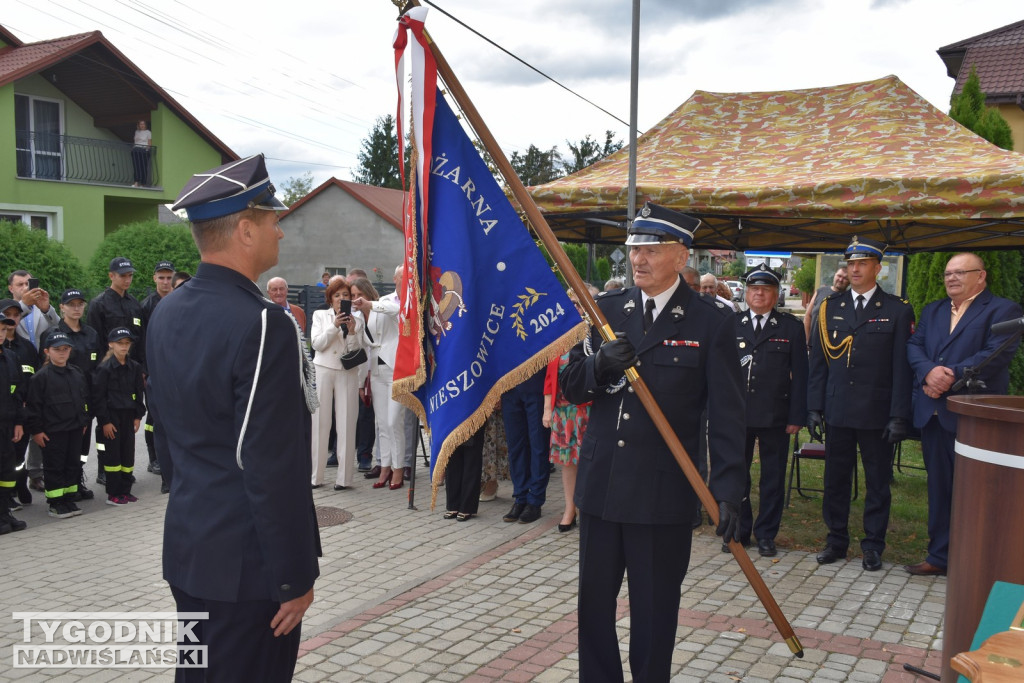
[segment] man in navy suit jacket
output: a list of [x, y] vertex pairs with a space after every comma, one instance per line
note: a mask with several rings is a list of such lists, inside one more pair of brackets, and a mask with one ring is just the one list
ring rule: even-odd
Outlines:
[[[915, 376], [913, 403], [913, 425], [921, 430], [923, 454], [928, 475], [929, 514], [928, 519], [929, 544], [927, 558], [919, 564], [906, 566], [907, 571], [915, 575], [945, 574], [948, 560], [955, 442], [957, 419], [946, 407], [946, 396], [967, 392], [963, 389], [951, 391], [953, 384], [963, 378], [965, 369], [976, 366], [993, 354], [1007, 335], [993, 335], [990, 328], [994, 324], [1021, 316], [1021, 307], [1010, 300], [995, 296], [986, 289], [986, 272], [982, 260], [975, 254], [963, 253], [953, 256], [947, 264], [943, 275], [948, 298], [928, 304], [924, 309], [917, 330], [908, 343], [908, 358]], [[985, 394], [1006, 394], [1009, 382], [1009, 365], [1017, 346], [1014, 342], [980, 372], [979, 378], [985, 382]]]

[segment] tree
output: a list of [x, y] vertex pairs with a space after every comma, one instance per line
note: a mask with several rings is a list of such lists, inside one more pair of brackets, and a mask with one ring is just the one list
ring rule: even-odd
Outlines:
[[283, 196], [282, 200], [285, 205], [290, 206], [307, 195], [312, 190], [313, 177], [311, 172], [308, 172], [298, 177], [289, 177], [282, 186], [282, 190]]
[[[59, 302], [60, 295], [66, 289], [73, 287], [81, 288], [86, 286], [86, 274], [79, 261], [65, 245], [49, 238], [46, 231], [35, 230], [24, 224], [0, 221], [0, 269], [4, 278], [16, 270], [25, 270], [40, 280], [40, 286], [50, 294], [51, 302]], [[10, 298], [5, 286], [0, 298]]]
[[1012, 132], [1008, 124], [999, 111], [985, 106], [985, 95], [981, 90], [976, 70], [972, 65], [971, 73], [962, 90], [960, 95], [954, 95], [951, 99], [950, 117], [965, 127], [999, 147], [1008, 150], [1013, 150]]
[[394, 119], [390, 114], [383, 117], [378, 117], [375, 124], [368, 137], [364, 138], [361, 144], [361, 150], [358, 155], [359, 166], [353, 174], [353, 179], [359, 183], [395, 189], [402, 189], [398, 160], [398, 143]]
[[[974, 67], [960, 94], [951, 98], [950, 117], [982, 137], [1003, 149], [1013, 150], [1012, 134], [1005, 120], [997, 110], [987, 108], [976, 71]], [[947, 262], [954, 252], [916, 253], [909, 258], [907, 295], [918, 317], [926, 304], [946, 297], [943, 274]], [[996, 295], [1020, 302], [1023, 287], [1022, 251], [993, 251], [979, 253], [986, 267], [988, 288]], [[1017, 353], [1010, 365], [1010, 394], [1024, 394], [1024, 357]]]
[[559, 169], [562, 163], [561, 156], [558, 151], [557, 146], [553, 146], [550, 150], [544, 151], [531, 144], [524, 155], [520, 155], [518, 151], [513, 152], [509, 162], [524, 185], [530, 186], [543, 184], [561, 177]]
[[575, 144], [567, 140], [566, 142], [572, 157], [567, 161], [563, 159], [560, 165], [562, 172], [567, 175], [578, 171], [621, 149], [623, 145], [622, 141], [615, 140], [612, 130], [606, 130], [606, 135], [603, 147], [589, 135]]
[[814, 258], [804, 258], [800, 268], [794, 273], [793, 280], [793, 284], [801, 291], [813, 295], [816, 289], [816, 263]]

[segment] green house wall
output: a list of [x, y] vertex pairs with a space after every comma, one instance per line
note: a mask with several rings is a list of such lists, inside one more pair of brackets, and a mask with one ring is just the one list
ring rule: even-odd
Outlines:
[[0, 209], [54, 213], [53, 237], [64, 243], [85, 264], [105, 236], [127, 223], [156, 218], [159, 204], [171, 204], [191, 175], [223, 163], [221, 152], [205, 140], [162, 102], [149, 114], [156, 156], [158, 187], [145, 188], [84, 182], [17, 178], [14, 119], [15, 94], [25, 94], [63, 101], [64, 130], [66, 135], [105, 140], [117, 140], [109, 130], [96, 127], [90, 115], [65, 97], [59, 89], [38, 75], [33, 75], [0, 88]]

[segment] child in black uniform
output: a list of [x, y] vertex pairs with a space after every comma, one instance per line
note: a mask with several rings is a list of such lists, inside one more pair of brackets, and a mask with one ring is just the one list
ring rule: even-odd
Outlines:
[[[16, 454], [15, 443], [21, 440], [24, 422], [24, 385], [21, 368], [13, 352], [5, 350], [0, 343], [0, 535], [25, 529], [28, 524], [13, 517], [11, 510], [21, 508], [15, 503], [16, 467], [20, 460]], [[16, 319], [8, 318], [0, 311], [0, 325], [12, 328], [18, 324]], [[0, 331], [0, 339], [4, 335]]]
[[47, 362], [31, 379], [26, 403], [27, 425], [34, 441], [40, 448], [42, 453], [45, 496], [49, 504], [49, 515], [62, 519], [83, 513], [70, 498], [78, 490], [80, 453], [82, 434], [88, 422], [87, 389], [86, 379], [80, 369], [68, 364], [72, 346], [68, 335], [55, 330], [45, 339], [44, 346]]
[[93, 411], [97, 419], [96, 440], [99, 463], [106, 474], [107, 505], [122, 505], [139, 500], [131, 492], [135, 452], [135, 436], [145, 412], [143, 374], [141, 365], [129, 357], [133, 339], [131, 332], [123, 326], [109, 331], [108, 340], [110, 349], [93, 374], [92, 395]]

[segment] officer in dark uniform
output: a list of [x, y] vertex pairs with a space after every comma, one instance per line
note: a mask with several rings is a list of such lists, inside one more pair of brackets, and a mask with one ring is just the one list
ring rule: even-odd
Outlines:
[[720, 522], [717, 533], [727, 540], [735, 538], [744, 480], [743, 451], [743, 398], [732, 311], [693, 292], [676, 273], [686, 262], [698, 219], [648, 203], [631, 225], [627, 239], [636, 287], [604, 293], [597, 302], [618, 338], [602, 345], [596, 331], [574, 349], [559, 381], [566, 398], [575, 403], [592, 402], [590, 422], [581, 447], [575, 501], [581, 513], [579, 616], [580, 681], [623, 681], [616, 630], [616, 601], [624, 573], [628, 569], [630, 609], [630, 667], [635, 681], [668, 681], [677, 627], [680, 588], [688, 566], [696, 495], [623, 373], [634, 364], [692, 459], [697, 456], [701, 413], [707, 408], [711, 492], [719, 503]]
[[157, 422], [158, 455], [171, 463], [171, 488], [165, 521], [163, 572], [181, 612], [210, 612], [197, 629], [201, 643], [208, 646], [209, 669], [177, 669], [177, 680], [250, 681], [291, 681], [297, 656], [303, 615], [311, 603], [321, 547], [309, 482], [311, 412], [317, 407], [313, 371], [294, 319], [265, 296], [254, 281], [278, 262], [278, 242], [283, 236], [275, 213], [286, 208], [275, 196], [261, 154], [195, 175], [186, 185], [173, 208], [187, 210], [201, 259], [196, 275], [154, 310], [148, 347], [150, 400]]
[[[759, 555], [767, 557], [775, 556], [777, 552], [774, 540], [779, 530], [784, 507], [785, 478], [789, 436], [799, 431], [806, 417], [806, 396], [808, 365], [803, 324], [791, 314], [775, 309], [779, 295], [780, 275], [762, 263], [745, 274], [746, 288], [745, 297], [749, 310], [736, 313], [736, 337], [742, 372], [746, 379], [746, 433], [745, 456], [747, 468], [746, 490], [741, 506], [739, 537], [744, 546], [750, 543], [751, 531], [757, 540]], [[749, 469], [752, 463], [755, 440], [759, 445], [760, 466], [759, 513], [755, 524], [749, 497], [751, 488]], [[729, 552], [728, 546], [723, 544], [723, 552]]]
[[108, 275], [112, 284], [88, 303], [87, 324], [96, 330], [101, 339], [106, 339], [111, 330], [124, 327], [130, 330], [136, 342], [132, 347], [130, 357], [138, 362], [146, 369], [145, 354], [145, 317], [141, 304], [128, 291], [132, 283], [135, 269], [131, 261], [123, 257], [116, 257], [110, 261]]
[[812, 437], [820, 440], [824, 426], [826, 454], [823, 503], [823, 517], [828, 530], [826, 546], [816, 557], [824, 565], [846, 557], [850, 539], [848, 525], [852, 478], [859, 446], [866, 480], [862, 568], [870, 572], [881, 569], [891, 502], [892, 444], [906, 438], [911, 412], [912, 373], [906, 355], [907, 342], [913, 330], [914, 314], [909, 303], [882, 290], [876, 283], [886, 245], [872, 240], [859, 239], [855, 236], [845, 252], [851, 289], [827, 297], [819, 309], [818, 326], [811, 331], [810, 365], [807, 424]]

